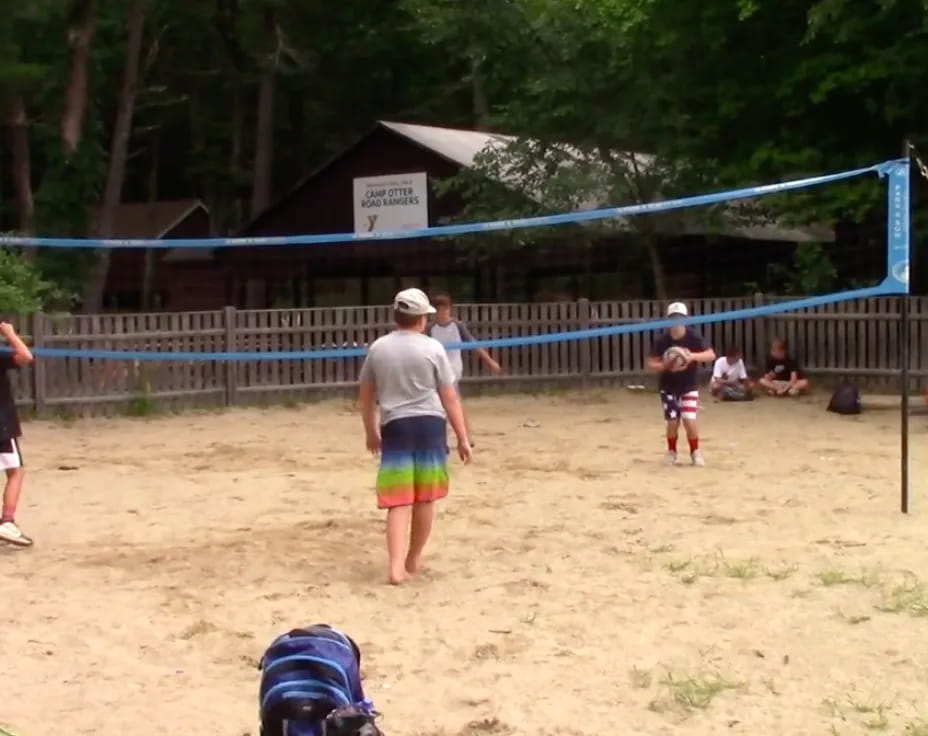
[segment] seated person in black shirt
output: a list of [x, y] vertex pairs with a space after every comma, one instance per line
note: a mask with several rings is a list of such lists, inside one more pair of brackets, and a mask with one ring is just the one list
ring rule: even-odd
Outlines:
[[765, 373], [759, 381], [759, 385], [763, 387], [769, 395], [778, 397], [791, 396], [796, 396], [808, 390], [810, 385], [808, 380], [803, 377], [801, 369], [797, 361], [790, 356], [785, 340], [778, 338], [773, 341], [766, 362]]

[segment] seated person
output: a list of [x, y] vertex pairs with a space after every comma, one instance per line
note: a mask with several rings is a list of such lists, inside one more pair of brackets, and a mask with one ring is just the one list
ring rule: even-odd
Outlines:
[[773, 341], [767, 359], [764, 376], [760, 379], [759, 384], [772, 396], [782, 397], [787, 396], [796, 396], [808, 390], [810, 385], [808, 380], [803, 377], [801, 369], [797, 361], [789, 355], [788, 347], [785, 340], [778, 338]]
[[744, 364], [740, 349], [735, 346], [730, 346], [725, 351], [724, 355], [718, 358], [715, 362], [710, 383], [710, 392], [716, 399], [724, 401], [744, 401], [753, 399], [753, 386]]

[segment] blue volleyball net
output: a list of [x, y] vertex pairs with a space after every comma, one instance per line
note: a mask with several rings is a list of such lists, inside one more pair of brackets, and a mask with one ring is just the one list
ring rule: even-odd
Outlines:
[[[256, 248], [273, 246], [304, 247], [377, 240], [387, 249], [392, 241], [465, 236], [614, 220], [786, 194], [865, 177], [878, 177], [886, 183], [887, 218], [885, 244], [885, 265], [881, 277], [872, 284], [837, 292], [792, 299], [780, 299], [693, 314], [685, 321], [692, 325], [714, 325], [755, 320], [791, 311], [819, 308], [853, 300], [879, 298], [908, 294], [909, 288], [910, 236], [910, 162], [903, 158], [852, 170], [772, 184], [654, 202], [542, 216], [474, 223], [446, 225], [394, 232], [346, 233], [268, 237], [150, 240], [128, 239], [91, 239], [0, 236], [0, 245], [14, 247], [115, 249], [138, 248], [174, 249]], [[247, 349], [186, 350], [174, 347], [138, 350], [102, 349], [93, 346], [37, 347], [34, 353], [43, 358], [71, 358], [116, 361], [239, 362], [268, 360], [281, 361], [319, 361], [361, 358], [365, 353], [367, 340], [350, 339], [348, 343], [328, 340], [300, 344], [297, 350], [284, 346], [263, 350], [260, 341], [252, 341]], [[529, 348], [556, 343], [594, 341], [651, 332], [667, 327], [671, 322], [660, 318], [628, 318], [598, 314], [594, 311], [569, 321], [571, 328], [501, 335], [449, 347], [463, 350]], [[223, 346], [217, 335], [216, 348]]]

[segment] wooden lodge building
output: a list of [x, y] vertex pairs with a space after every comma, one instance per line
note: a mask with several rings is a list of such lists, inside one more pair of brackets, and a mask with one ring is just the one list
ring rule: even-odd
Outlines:
[[[542, 251], [531, 246], [474, 257], [477, 234], [445, 239], [377, 240], [319, 245], [161, 251], [154, 278], [162, 310], [179, 311], [220, 308], [227, 305], [250, 309], [386, 304], [398, 288], [413, 284], [431, 291], [449, 291], [459, 302], [502, 301], [515, 302], [586, 298], [594, 299], [653, 298], [649, 265], [641, 248], [629, 248], [628, 235], [600, 240], [592, 248], [572, 247], [568, 236]], [[363, 138], [299, 183], [247, 225], [240, 235], [250, 237], [405, 229], [456, 221], [463, 204], [457, 196], [439, 196], [434, 184], [474, 165], [475, 157], [489, 146], [511, 140], [503, 136], [473, 131], [379, 121]], [[744, 295], [747, 282], [763, 282], [768, 261], [789, 262], [793, 243], [833, 241], [833, 233], [817, 228], [788, 228], [771, 225], [711, 225], [676, 227], [660, 236], [668, 287], [678, 297]], [[209, 229], [199, 204], [179, 219], [163, 214], [147, 223], [145, 237], [206, 237]], [[121, 289], [122, 282], [140, 284], [139, 258], [127, 252], [114, 255], [111, 309], [133, 309], [136, 301], [131, 288]], [[624, 203], [602, 202], [597, 207]]]
[[[147, 300], [153, 310], [194, 311], [221, 308], [226, 302], [225, 274], [217, 262], [215, 251], [204, 249], [143, 249], [131, 248], [112, 250], [103, 301], [106, 311], [132, 312], [142, 310]], [[121, 204], [117, 212], [113, 231], [116, 238], [155, 240], [211, 237], [210, 213], [202, 201], [194, 199]], [[92, 212], [91, 219], [96, 218], [99, 212]]]

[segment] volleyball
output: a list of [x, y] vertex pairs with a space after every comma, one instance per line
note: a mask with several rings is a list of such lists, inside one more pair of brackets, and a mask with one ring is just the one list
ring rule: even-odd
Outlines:
[[668, 370], [675, 372], [680, 371], [686, 368], [690, 361], [688, 353], [685, 349], [676, 346], [672, 346], [665, 351], [663, 355], [663, 361]]

